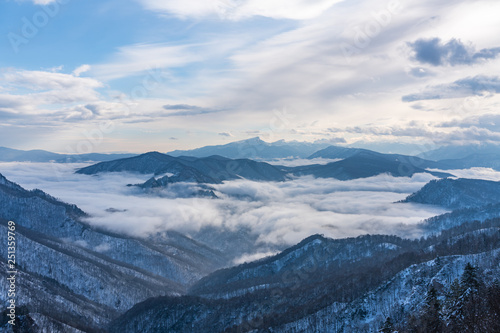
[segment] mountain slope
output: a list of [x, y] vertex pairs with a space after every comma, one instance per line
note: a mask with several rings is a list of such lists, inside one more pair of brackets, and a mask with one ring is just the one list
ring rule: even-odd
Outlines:
[[477, 167], [492, 168], [496, 170], [500, 170], [500, 146], [494, 145], [487, 146], [445, 147], [416, 156], [412, 156], [397, 154], [384, 154], [366, 149], [331, 146], [313, 153], [309, 158], [316, 158], [320, 157], [333, 159], [338, 158], [347, 158], [359, 155], [369, 155], [379, 158], [384, 158], [391, 161], [401, 161], [407, 164], [410, 164], [417, 168], [427, 169], [427, 168], [447, 170], [456, 169], [467, 169]]
[[472, 154], [460, 159], [453, 159], [441, 160], [437, 162], [437, 167], [444, 170], [457, 169], [466, 169], [470, 168], [477, 167], [491, 168], [498, 171], [500, 170], [500, 153], [490, 154]]
[[[287, 170], [297, 176], [306, 175], [312, 175], [316, 177], [324, 178], [331, 177], [342, 180], [346, 180], [376, 176], [376, 175], [386, 173], [396, 177], [410, 177], [416, 173], [429, 173], [438, 177], [444, 177], [451, 176], [450, 174], [426, 171], [425, 168], [429, 161], [427, 161], [416, 158], [400, 155], [387, 155], [365, 150], [348, 151], [353, 155], [340, 161], [329, 163], [325, 165], [311, 165], [292, 168], [288, 168]], [[334, 155], [324, 155], [328, 157]]]
[[246, 159], [240, 159], [234, 160], [218, 156], [213, 156], [202, 158], [178, 157], [174, 157], [156, 152], [151, 152], [134, 157], [107, 162], [103, 162], [77, 170], [77, 173], [90, 175], [102, 172], [117, 172], [124, 171], [158, 175], [169, 174], [161, 182], [166, 184], [176, 182], [219, 183], [225, 180], [239, 179], [244, 178], [252, 180], [265, 181], [282, 181], [286, 179], [286, 173], [271, 165], [263, 162], [258, 162]]
[[[318, 236], [313, 236], [278, 255], [252, 263], [216, 272], [203, 279], [190, 291], [199, 296], [165, 297], [151, 299], [137, 305], [111, 324], [110, 332], [203, 332], [208, 329], [213, 332], [373, 332], [378, 330], [387, 316], [393, 317], [398, 325], [404, 323], [404, 318], [420, 308], [430, 284], [441, 284], [440, 292], [445, 292], [454, 278], [461, 274], [464, 264], [471, 260], [489, 274], [490, 280], [500, 277], [500, 270], [497, 263], [500, 258], [500, 220], [490, 221], [487, 229], [481, 224], [456, 228], [442, 235], [419, 241], [412, 241], [386, 236], [366, 236], [344, 240], [344, 247], [331, 246], [337, 242]], [[224, 292], [225, 284], [232, 292]]]
[[340, 158], [342, 159], [350, 157], [362, 152], [370, 152], [370, 150], [358, 148], [351, 148], [335, 146], [329, 146], [316, 152], [309, 156], [308, 159], [321, 158], [336, 159]]
[[427, 235], [438, 234], [439, 232], [459, 226], [469, 221], [478, 221], [483, 222], [492, 219], [500, 218], [500, 203], [495, 204], [490, 204], [478, 207], [458, 209], [451, 212], [429, 218], [424, 221], [421, 225], [422, 229]]
[[293, 270], [297, 271], [310, 268], [313, 263], [315, 268], [327, 270], [341, 267], [345, 268], [351, 264], [357, 265], [374, 257], [385, 258], [393, 257], [412, 246], [396, 237], [386, 236], [363, 236], [352, 238], [334, 240], [317, 235], [313, 235], [292, 247], [275, 256], [239, 266], [217, 271], [194, 284], [189, 290], [189, 294], [211, 298], [228, 298], [243, 294], [260, 286], [266, 286], [267, 290], [275, 284], [279, 284], [286, 278], [286, 274]]
[[474, 144], [470, 145], [451, 145], [445, 146], [429, 151], [417, 155], [422, 158], [436, 161], [443, 160], [456, 160], [463, 159], [471, 155], [498, 155], [500, 152], [500, 145], [496, 144]]
[[[152, 237], [145, 239], [119, 236], [92, 227], [82, 221], [87, 215], [74, 205], [64, 203], [39, 190], [28, 191], [0, 175], [0, 230], [6, 234], [7, 221], [14, 221], [16, 225], [17, 282], [20, 289], [16, 304], [27, 308], [30, 314], [40, 314], [37, 320], [55, 325], [66, 325], [89, 332], [100, 330], [106, 323], [134, 304], [149, 297], [183, 293], [188, 285], [214, 270], [223, 266], [232, 259], [222, 254], [177, 233], [169, 233], [167, 237]], [[7, 247], [0, 247], [0, 264], [6, 265]], [[7, 274], [6, 268], [0, 274], [1, 285], [0, 290], [5, 291]], [[1, 292], [1, 302], [5, 304], [7, 293]]]
[[425, 185], [423, 188], [407, 197], [403, 202], [412, 202], [437, 205], [453, 209], [464, 209], [484, 206], [490, 204], [495, 204], [500, 203], [500, 182], [474, 179], [443, 179], [439, 180], [434, 180]]

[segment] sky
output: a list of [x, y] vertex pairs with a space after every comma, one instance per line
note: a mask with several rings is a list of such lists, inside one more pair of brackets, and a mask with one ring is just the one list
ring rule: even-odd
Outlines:
[[168, 151], [229, 142], [259, 136], [267, 142], [279, 140], [318, 141], [348, 144], [415, 144], [424, 148], [445, 145], [500, 141], [500, 76], [499, 1], [421, 0], [191, 0], [5, 0], [0, 2], [0, 146], [21, 149], [43, 149], [63, 153]]

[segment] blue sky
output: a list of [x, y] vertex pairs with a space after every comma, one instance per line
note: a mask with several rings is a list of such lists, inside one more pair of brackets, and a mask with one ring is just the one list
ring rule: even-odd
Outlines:
[[500, 23], [496, 15], [500, 10], [499, 1], [479, 1], [267, 0], [124, 0], [120, 1], [68, 0], [7, 0], [0, 3], [0, 146], [24, 149], [38, 148], [61, 152], [166, 151], [223, 143], [258, 136], [267, 141], [279, 140], [322, 141], [359, 145], [374, 142], [419, 144], [422, 150], [435, 145], [500, 141], [499, 113]]

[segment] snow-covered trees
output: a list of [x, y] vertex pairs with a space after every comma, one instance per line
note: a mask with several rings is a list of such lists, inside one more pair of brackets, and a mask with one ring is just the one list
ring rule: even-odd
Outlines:
[[440, 295], [434, 286], [430, 287], [421, 310], [418, 314], [413, 314], [407, 319], [406, 324], [402, 324], [397, 327], [399, 332], [428, 332], [437, 333], [442, 332], [447, 333], [462, 332], [481, 333], [500, 332], [500, 284], [497, 280], [489, 284], [484, 283], [483, 275], [476, 266], [467, 263], [460, 278], [455, 280], [448, 286], [447, 291]]

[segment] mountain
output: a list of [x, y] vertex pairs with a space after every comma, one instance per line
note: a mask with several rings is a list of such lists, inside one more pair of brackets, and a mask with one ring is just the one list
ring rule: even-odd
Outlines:
[[[330, 146], [324, 149], [318, 151], [308, 157], [309, 159], [318, 158], [338, 159], [339, 158], [344, 159], [360, 155], [371, 156], [395, 162], [400, 161], [408, 165], [412, 165], [417, 168], [426, 169], [439, 169], [443, 170], [462, 169], [467, 169], [475, 167], [482, 167], [500, 170], [500, 146], [494, 145], [489, 146], [472, 146], [476, 148], [474, 150], [471, 146], [463, 147], [450, 147], [450, 151], [444, 148], [435, 151], [414, 156], [395, 154], [384, 154], [365, 149], [357, 148], [350, 148], [334, 146]], [[477, 153], [470, 153], [477, 150]]]
[[[392, 142], [380, 141], [372, 142], [360, 140], [347, 145], [347, 147], [362, 148], [383, 153], [392, 154], [401, 154], [414, 156], [416, 152], [422, 152], [425, 147], [420, 144], [416, 144], [400, 142]], [[425, 158], [425, 156], [421, 156], [419, 157]]]
[[[154, 194], [161, 197], [174, 198], [191, 198], [200, 197], [217, 199], [219, 197], [214, 193], [215, 189], [203, 183], [202, 179], [198, 177], [196, 179], [173, 176], [166, 176], [157, 179], [153, 177], [141, 184], [129, 184], [128, 187], [135, 186], [141, 188], [147, 193]], [[194, 182], [198, 184], [193, 184]]]
[[283, 181], [287, 179], [286, 173], [271, 165], [263, 162], [258, 162], [246, 159], [238, 159], [234, 160], [219, 156], [212, 156], [203, 158], [185, 157], [175, 157], [155, 152], [151, 152], [134, 157], [107, 162], [103, 162], [77, 170], [77, 173], [90, 175], [102, 172], [119, 172], [124, 171], [145, 174], [166, 175], [159, 179], [149, 180], [150, 183], [164, 184], [180, 182], [190, 182], [215, 184], [220, 183], [225, 180], [231, 180], [244, 178], [246, 179], [262, 181]]
[[92, 161], [96, 162], [103, 161], [108, 161], [120, 158], [123, 158], [135, 156], [135, 154], [101, 154], [97, 153], [81, 154], [59, 154], [41, 150], [32, 150], [28, 151], [18, 150], [2, 147], [0, 147], [0, 162], [46, 162], [69, 163], [83, 162]]
[[429, 218], [423, 221], [420, 226], [426, 236], [438, 234], [444, 230], [459, 226], [469, 221], [483, 221], [500, 218], [500, 202], [495, 204], [489, 204], [478, 207], [466, 208], [453, 210], [452, 212], [447, 213]]
[[457, 169], [467, 169], [477, 167], [491, 168], [495, 170], [500, 171], [500, 153], [493, 153], [489, 154], [471, 154], [466, 157], [458, 159], [449, 159], [441, 160], [437, 162], [437, 167], [444, 170]]
[[447, 208], [454, 209], [461, 209], [481, 207], [490, 204], [496, 204], [500, 203], [500, 182], [474, 179], [442, 179], [440, 180], [434, 180], [425, 185], [423, 188], [407, 197], [403, 202], [412, 202], [437, 205]]
[[344, 157], [343, 160], [322, 165], [311, 165], [292, 168], [284, 169], [298, 176], [307, 175], [312, 175], [316, 177], [323, 178], [331, 177], [342, 180], [346, 180], [370, 177], [385, 173], [389, 174], [396, 177], [410, 177], [416, 173], [429, 173], [438, 177], [448, 177], [452, 175], [444, 173], [426, 171], [425, 168], [434, 162], [423, 160], [419, 158], [393, 154], [382, 154], [366, 150], [355, 149], [334, 147], [333, 148], [324, 150], [324, 155], [321, 151], [311, 157], [337, 158]]
[[317, 164], [295, 167], [274, 166], [263, 162], [258, 162], [246, 159], [233, 160], [219, 156], [212, 156], [203, 158], [187, 157], [175, 157], [155, 152], [146, 153], [135, 157], [100, 163], [77, 170], [77, 173], [90, 175], [102, 172], [119, 172], [124, 171], [160, 175], [160, 177], [154, 177], [139, 186], [145, 188], [167, 187], [171, 184], [185, 182], [204, 184], [217, 184], [223, 181], [243, 178], [251, 180], [264, 181], [286, 181], [289, 174], [297, 176], [310, 175], [321, 178], [335, 178], [341, 180], [346, 180], [370, 177], [385, 173], [398, 177], [402, 176], [409, 177], [416, 173], [429, 173], [438, 177], [448, 177], [453, 175], [445, 173], [431, 172], [415, 165], [434, 163], [416, 158], [399, 155], [389, 155], [368, 151], [360, 150], [353, 155], [342, 160], [324, 165]]
[[320, 158], [335, 159], [342, 159], [350, 157], [362, 152], [367, 152], [365, 153], [371, 152], [370, 150], [358, 148], [351, 148], [335, 146], [329, 146], [325, 148], [317, 151], [309, 156], [308, 155], [308, 159]]
[[424, 169], [429, 168], [437, 168], [441, 165], [434, 161], [424, 159], [419, 157], [399, 154], [385, 154], [370, 150], [358, 148], [347, 148], [335, 146], [330, 146], [309, 156], [310, 159], [315, 158], [321, 158], [336, 159], [341, 158], [343, 159], [358, 156], [376, 158], [382, 160], [386, 160], [394, 162], [399, 162], [416, 167]]
[[[362, 236], [355, 238], [340, 239], [334, 240], [318, 235], [314, 235], [307, 238], [298, 244], [274, 256], [257, 261], [226, 269], [220, 270], [200, 280], [189, 289], [189, 294], [212, 299], [226, 299], [245, 294], [252, 290], [258, 290], [260, 286], [269, 289], [287, 279], [287, 275], [290, 271], [310, 269], [313, 265], [315, 269], [327, 270], [342, 269], [352, 265], [358, 266], [361, 262], [365, 263], [375, 258], [392, 258], [412, 247], [411, 243], [404, 241], [397, 237], [387, 236]], [[294, 283], [293, 278], [290, 283]]]
[[[225, 266], [234, 259], [232, 255], [216, 250], [175, 232], [147, 237], [130, 237], [118, 235], [93, 227], [85, 222], [88, 215], [76, 206], [62, 202], [40, 190], [28, 191], [0, 175], [0, 231], [7, 235], [8, 221], [15, 221], [16, 261], [16, 285], [18, 291], [15, 305], [27, 313], [23, 318], [36, 325], [57, 332], [93, 332], [102, 331], [102, 327], [136, 303], [151, 297], [166, 295], [184, 294], [188, 286], [214, 270]], [[0, 284], [2, 305], [7, 303], [7, 246], [0, 247]]]
[[458, 160], [466, 158], [472, 155], [494, 155], [498, 156], [500, 153], [500, 145], [496, 144], [491, 144], [481, 143], [483, 144], [461, 145], [451, 145], [445, 146], [429, 151], [417, 155], [422, 158], [436, 161], [443, 160]]
[[234, 159], [244, 158], [255, 159], [269, 159], [293, 157], [306, 158], [316, 151], [325, 148], [329, 144], [302, 142], [295, 141], [287, 142], [283, 140], [270, 143], [264, 141], [257, 137], [249, 139], [230, 143], [223, 145], [208, 146], [190, 150], [178, 150], [167, 153], [172, 156], [182, 156], [205, 157], [214, 155], [218, 155]]
[[[340, 240], [328, 239], [318, 235], [312, 236], [278, 255], [235, 267], [214, 272], [193, 286], [187, 296], [153, 298], [138, 304], [110, 324], [109, 332], [207, 332], [342, 332], [376, 332], [383, 326], [387, 317], [391, 317], [394, 325], [403, 330], [412, 326], [411, 317], [424, 312], [430, 288], [435, 287], [439, 297], [444, 299], [454, 289], [452, 281], [459, 277], [465, 287], [470, 280], [462, 277], [472, 270], [485, 291], [476, 302], [483, 307], [482, 314], [485, 321], [490, 323], [484, 332], [495, 332], [495, 318], [500, 313], [488, 291], [496, 291], [494, 281], [500, 277], [500, 269], [496, 263], [500, 258], [500, 219], [484, 224], [468, 224], [450, 230], [445, 234], [420, 240], [406, 240], [393, 236], [365, 236]], [[453, 305], [450, 298], [450, 306], [443, 309], [443, 314], [453, 315]], [[475, 267], [467, 266], [468, 261], [474, 263]]]

